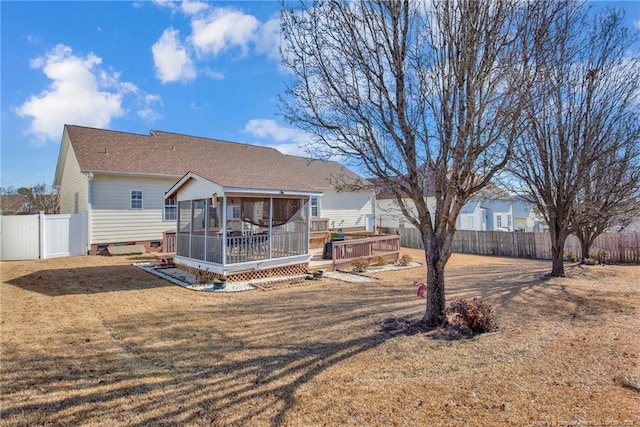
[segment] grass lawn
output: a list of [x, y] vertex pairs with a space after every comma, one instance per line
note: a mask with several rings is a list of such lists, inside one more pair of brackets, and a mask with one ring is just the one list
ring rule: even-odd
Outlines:
[[[424, 313], [424, 300], [416, 298], [412, 283], [425, 277], [424, 267], [376, 274], [381, 279], [373, 283], [351, 284], [326, 278], [280, 289], [227, 294], [189, 291], [131, 266], [139, 257], [80, 257], [1, 263], [0, 314], [0, 425], [50, 424], [59, 425], [261, 425], [314, 426], [318, 425], [479, 426], [514, 425], [640, 425], [640, 266], [583, 266], [568, 264], [566, 278], [545, 279], [551, 262], [454, 254], [447, 267], [447, 299], [480, 297], [494, 307], [499, 319], [500, 332], [471, 340], [455, 341], [434, 340], [421, 335], [380, 333], [376, 322], [392, 315], [418, 318]], [[406, 250], [415, 260], [422, 261], [420, 251]]]

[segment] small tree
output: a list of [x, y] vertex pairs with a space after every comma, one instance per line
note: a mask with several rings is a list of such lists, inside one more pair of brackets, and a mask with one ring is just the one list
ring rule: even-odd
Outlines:
[[46, 214], [54, 214], [59, 212], [59, 196], [57, 191], [46, 185], [41, 183], [28, 187], [21, 187], [17, 189], [10, 187], [2, 190], [2, 195], [7, 197], [2, 197], [2, 213], [6, 215], [22, 213], [34, 213], [43, 212]]
[[[510, 170], [518, 179], [522, 196], [536, 206], [548, 223], [552, 245], [552, 276], [564, 276], [563, 253], [566, 239], [578, 226], [585, 230], [594, 226], [595, 230], [584, 234], [592, 236], [602, 227], [592, 214], [597, 210], [608, 209], [615, 204], [602, 198], [604, 192], [617, 193], [623, 183], [605, 179], [609, 167], [617, 168], [611, 172], [622, 177], [627, 177], [624, 167], [618, 169], [622, 158], [627, 156], [627, 150], [637, 151], [638, 137], [638, 109], [640, 86], [638, 57], [630, 57], [627, 49], [634, 39], [624, 26], [621, 13], [610, 10], [590, 18], [589, 10], [579, 3], [567, 2], [561, 11], [560, 19], [549, 21], [546, 13], [531, 14], [531, 24], [541, 29], [532, 41], [531, 54], [522, 59], [531, 63], [527, 70], [535, 70], [532, 87], [523, 87], [525, 97], [522, 133], [519, 143], [515, 145]], [[555, 2], [539, 2], [538, 8], [554, 7]]]
[[[640, 215], [640, 141], [627, 140], [627, 144], [621, 149], [613, 151], [595, 161], [578, 195], [570, 228], [581, 244], [581, 263], [591, 256], [591, 248], [596, 238], [608, 229], [615, 227], [623, 227]], [[631, 130], [624, 135], [633, 135], [633, 128]]]
[[34, 185], [30, 188], [29, 201], [34, 212], [43, 212], [46, 214], [55, 214], [59, 212], [59, 195], [57, 191], [43, 183]]

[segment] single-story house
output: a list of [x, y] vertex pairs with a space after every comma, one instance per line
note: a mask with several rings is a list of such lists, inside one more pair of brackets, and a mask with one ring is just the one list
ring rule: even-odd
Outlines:
[[[275, 198], [285, 196], [309, 206], [312, 230], [327, 229], [357, 230], [374, 229], [375, 193], [374, 188], [342, 191], [336, 183], [357, 181], [363, 184], [367, 182], [337, 162], [311, 159], [283, 154], [273, 148], [153, 130], [147, 135], [69, 125], [65, 125], [53, 184], [60, 196], [60, 213], [88, 213], [89, 254], [99, 253], [111, 245], [142, 244], [150, 251], [162, 251], [163, 232], [175, 232], [179, 209], [178, 198], [190, 197], [195, 182], [204, 183], [207, 190], [216, 189], [203, 198], [201, 193], [194, 200], [209, 199], [214, 204], [227, 202], [231, 218], [243, 205], [231, 200], [230, 195]], [[230, 223], [227, 230], [244, 231], [239, 223]], [[164, 197], [169, 190], [174, 197]], [[212, 197], [216, 190], [220, 200]]]

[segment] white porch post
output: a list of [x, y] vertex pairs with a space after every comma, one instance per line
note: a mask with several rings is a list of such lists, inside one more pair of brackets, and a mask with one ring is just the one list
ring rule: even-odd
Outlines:
[[269, 197], [269, 216], [268, 237], [268, 259], [272, 259], [272, 242], [273, 238], [272, 234], [273, 212], [273, 197]]
[[[309, 197], [306, 201], [306, 205], [307, 205], [306, 209], [307, 221], [306, 240], [306, 244], [305, 253], [307, 253], [308, 254], [310, 250], [309, 246], [309, 242], [311, 229], [311, 198]], [[319, 204], [319, 199], [318, 202]]]
[[189, 223], [189, 248], [188, 252], [189, 254], [189, 258], [192, 258], [192, 239], [194, 222], [194, 218], [193, 211], [194, 202], [195, 201], [191, 200], [189, 201], [190, 209], [189, 214], [190, 218]]
[[223, 195], [222, 212], [222, 265], [224, 266], [226, 265], [227, 233], [227, 198], [226, 194]]
[[208, 248], [209, 224], [209, 207], [208, 198], [204, 198], [204, 230], [205, 228], [204, 235], [204, 251], [203, 255], [204, 261], [207, 261]]

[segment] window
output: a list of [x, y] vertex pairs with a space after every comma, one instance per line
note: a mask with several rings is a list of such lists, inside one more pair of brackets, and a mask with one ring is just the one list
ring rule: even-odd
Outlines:
[[315, 217], [315, 218], [319, 217], [319, 198], [317, 197], [311, 197], [310, 199], [311, 213], [311, 217]]
[[227, 208], [227, 220], [236, 220], [240, 219], [240, 205], [228, 205]]
[[140, 190], [131, 190], [130, 208], [133, 209], [142, 209], [143, 207], [142, 191]]
[[501, 228], [502, 226], [502, 216], [498, 214], [497, 216], [496, 214], [496, 226], [497, 228]]
[[164, 204], [164, 221], [175, 221], [177, 218], [177, 200], [175, 199], [165, 199]]
[[512, 217], [509, 213], [507, 216], [507, 226], [511, 231], [512, 227]]

